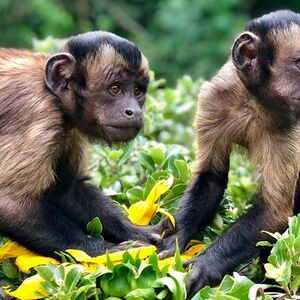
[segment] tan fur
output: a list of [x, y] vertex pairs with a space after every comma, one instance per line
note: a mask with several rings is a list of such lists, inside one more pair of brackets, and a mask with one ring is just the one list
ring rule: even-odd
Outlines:
[[230, 154], [233, 145], [237, 144], [246, 148], [250, 159], [261, 167], [261, 186], [260, 191], [268, 206], [271, 214], [274, 214], [279, 222], [286, 221], [287, 217], [292, 214], [296, 182], [299, 173], [300, 153], [300, 125], [295, 121], [289, 130], [274, 130], [274, 126], [280, 119], [280, 115], [274, 114], [263, 107], [252, 97], [242, 83], [233, 64], [230, 60], [211, 81], [204, 83], [200, 91], [198, 111], [195, 120], [195, 125], [198, 136], [198, 150], [194, 176], [205, 170], [208, 166], [212, 166], [216, 171], [220, 171], [224, 168], [223, 164]]
[[[111, 45], [107, 44], [104, 44], [100, 46], [99, 50], [96, 55], [92, 54], [87, 56], [83, 63], [83, 64], [88, 71], [87, 76], [87, 80], [88, 90], [90, 91], [99, 90], [99, 82], [102, 81], [98, 79], [104, 77], [109, 70], [113, 69], [118, 70], [124, 70], [129, 69], [128, 63], [124, 59], [121, 54], [117, 53]], [[148, 61], [144, 55], [142, 55], [141, 63], [139, 71], [147, 75], [149, 70]]]
[[[68, 132], [62, 127], [63, 122], [62, 113], [59, 107], [58, 99], [47, 90], [43, 81], [45, 64], [47, 56], [40, 54], [34, 54], [30, 52], [10, 49], [0, 49], [0, 168], [1, 172], [0, 181], [0, 189], [8, 194], [37, 197], [53, 183], [56, 175], [54, 170], [58, 157], [64, 155], [76, 163], [70, 162], [77, 170], [79, 174], [84, 172], [85, 167], [76, 162], [81, 162], [85, 151], [78, 153], [76, 149], [84, 149], [87, 142], [78, 132]], [[70, 145], [69, 149], [62, 148], [66, 141]]]
[[275, 31], [270, 32], [270, 39], [274, 44], [277, 50], [274, 64], [271, 66], [272, 76], [272, 89], [275, 89], [280, 96], [287, 97], [294, 92], [296, 86], [294, 81], [288, 79], [291, 79], [286, 76], [287, 72], [290, 72], [291, 65], [294, 65], [293, 59], [298, 59], [299, 55], [299, 51], [300, 35], [299, 25], [294, 24], [285, 30]]

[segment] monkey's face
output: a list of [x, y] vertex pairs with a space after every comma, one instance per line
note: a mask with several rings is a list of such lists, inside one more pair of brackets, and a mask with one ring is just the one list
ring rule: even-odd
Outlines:
[[236, 67], [241, 73], [243, 82], [261, 103], [269, 107], [272, 107], [281, 111], [293, 111], [300, 114], [300, 29], [299, 25], [293, 24], [284, 29], [272, 31], [263, 39], [259, 36], [251, 32], [245, 32], [238, 37], [234, 44], [232, 51], [233, 62]]
[[143, 108], [145, 101], [148, 82], [148, 76], [143, 72], [132, 72], [128, 70], [116, 68], [107, 68], [106, 72], [102, 72], [101, 79], [91, 81], [87, 89], [84, 93], [83, 100], [81, 106], [81, 115], [79, 124], [80, 129], [92, 137], [104, 140], [109, 143], [125, 142], [134, 138], [143, 126]]
[[62, 53], [51, 56], [46, 65], [45, 76], [45, 82], [50, 91], [59, 97], [62, 108], [68, 116], [67, 120], [71, 120], [73, 125], [87, 135], [90, 139], [103, 140], [109, 144], [129, 141], [135, 137], [143, 126], [143, 109], [149, 80], [148, 75], [149, 69], [147, 60], [134, 45], [113, 35], [103, 35], [112, 39], [114, 46], [106, 42], [94, 51], [90, 51], [82, 57], [82, 48], [72, 51], [72, 44], [66, 49], [75, 55], [68, 53]]
[[276, 49], [276, 53], [273, 64], [270, 67], [271, 72], [270, 81], [270, 90], [287, 104], [290, 109], [298, 113], [300, 112], [300, 27], [297, 25], [292, 25], [289, 30], [273, 33], [272, 37], [274, 42], [273, 43]]

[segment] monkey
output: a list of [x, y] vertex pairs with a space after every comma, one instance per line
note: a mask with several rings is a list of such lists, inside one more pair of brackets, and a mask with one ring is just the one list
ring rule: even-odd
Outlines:
[[191, 261], [192, 267], [188, 274], [186, 281], [189, 299], [204, 286], [209, 285], [213, 286], [218, 284], [226, 274], [232, 272], [238, 265], [254, 256], [258, 253], [257, 242], [269, 239], [263, 231], [275, 232], [286, 229], [288, 217], [293, 215], [299, 207], [299, 192], [295, 193], [299, 175], [300, 149], [300, 15], [288, 10], [270, 12], [249, 22], [244, 32], [239, 35], [233, 44], [230, 58], [214, 77], [201, 86], [198, 98], [198, 108], [195, 118], [195, 124], [197, 147], [196, 156], [192, 170], [192, 179], [175, 214], [176, 224], [174, 231], [170, 233], [169, 223], [164, 220], [157, 225], [157, 231], [168, 233], [159, 249], [161, 258], [174, 254], [177, 239], [181, 251], [186, 246], [191, 237], [204, 228], [212, 219], [222, 199], [228, 180], [230, 153], [235, 150], [242, 150], [259, 168], [261, 174], [254, 207], [231, 226], [200, 254]]
[[[51, 55], [16, 49], [0, 49], [0, 233], [33, 251], [45, 256], [56, 257], [56, 253], [71, 248], [80, 249], [93, 256], [105, 253], [107, 249], [115, 249], [120, 242], [131, 240], [137, 240], [149, 243], [158, 243], [162, 237], [147, 228], [132, 224], [118, 207], [103, 194], [102, 190], [88, 182], [88, 152], [91, 143], [98, 142], [109, 145], [126, 143], [135, 137], [143, 126], [143, 108], [149, 80], [148, 74], [149, 68], [147, 59], [133, 43], [112, 33], [101, 31], [93, 31], [74, 36], [69, 39], [61, 52]], [[103, 225], [103, 240], [92, 238], [86, 233], [86, 224], [95, 217], [99, 217]]]

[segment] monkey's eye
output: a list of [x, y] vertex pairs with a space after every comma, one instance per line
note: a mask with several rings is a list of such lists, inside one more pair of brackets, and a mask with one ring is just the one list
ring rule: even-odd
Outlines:
[[137, 87], [135, 87], [134, 91], [134, 95], [135, 97], [139, 97], [144, 93], [143, 90]]
[[115, 84], [116, 85], [111, 86], [109, 90], [111, 94], [115, 96], [119, 95], [122, 91], [121, 87], [120, 86]]

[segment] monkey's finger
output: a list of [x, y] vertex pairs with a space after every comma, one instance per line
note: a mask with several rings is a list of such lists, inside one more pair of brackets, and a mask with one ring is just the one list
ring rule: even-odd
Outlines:
[[187, 260], [183, 260], [182, 263], [183, 267], [185, 268], [189, 267], [189, 265], [193, 264], [195, 261], [195, 259], [191, 259]]
[[4, 292], [0, 287], [0, 300], [6, 300], [7, 299], [5, 293]]
[[175, 230], [169, 218], [165, 218], [159, 223], [155, 226], [155, 230], [158, 234], [163, 235], [164, 238], [168, 236], [175, 231]]
[[157, 246], [161, 246], [163, 242], [163, 238], [158, 234], [154, 233], [155, 234], [151, 234], [150, 239], [149, 239], [151, 243]]
[[175, 253], [175, 249], [167, 249], [169, 250], [164, 250], [158, 253], [158, 258], [161, 259], [167, 258], [173, 256]]
[[[188, 284], [189, 286], [187, 288], [188, 292], [187, 296], [187, 300], [191, 300], [199, 291], [203, 286], [200, 280], [199, 282], [192, 284], [194, 283]], [[187, 287], [187, 284], [186, 285]]]
[[202, 285], [202, 284], [201, 280], [197, 280], [198, 276], [195, 272], [190, 271], [185, 281], [186, 289], [188, 293], [187, 296], [187, 300], [188, 300], [192, 299], [195, 294], [201, 289]]
[[109, 248], [109, 252], [113, 252], [122, 251], [126, 250], [130, 248], [136, 248], [145, 246], [149, 246], [150, 244], [144, 241], [133, 241], [129, 240], [131, 241], [126, 241], [121, 243], [110, 249]]

